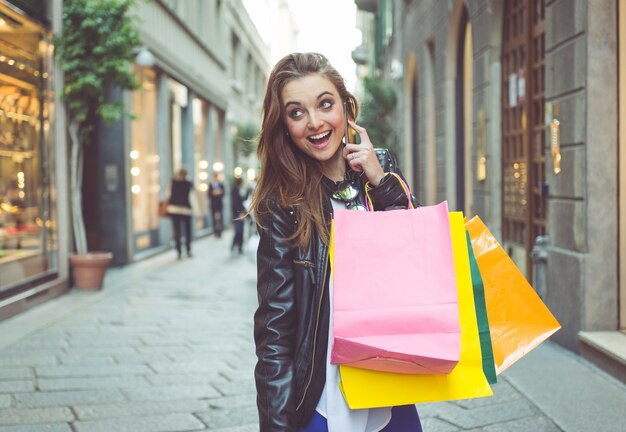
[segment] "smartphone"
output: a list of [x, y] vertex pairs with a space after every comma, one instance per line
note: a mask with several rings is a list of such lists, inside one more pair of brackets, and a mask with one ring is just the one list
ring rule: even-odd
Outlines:
[[347, 101], [343, 101], [344, 115], [344, 144], [350, 143], [349, 142], [349, 136], [350, 138], [349, 129], [348, 118]]

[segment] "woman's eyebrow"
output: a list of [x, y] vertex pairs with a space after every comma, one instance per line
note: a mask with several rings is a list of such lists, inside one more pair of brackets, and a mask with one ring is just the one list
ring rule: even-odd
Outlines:
[[333, 95], [330, 91], [325, 91], [321, 93], [317, 96], [317, 99], [319, 99], [326, 95], [334, 96]]
[[[316, 99], [318, 100], [327, 95], [334, 96], [332, 92], [328, 91], [324, 91], [318, 95]], [[290, 105], [301, 105], [301, 102], [299, 101], [289, 101], [284, 105], [284, 109], [285, 109]]]
[[290, 101], [288, 102], [284, 105], [284, 109], [285, 109], [290, 105], [296, 105], [298, 106], [302, 104], [298, 101]]

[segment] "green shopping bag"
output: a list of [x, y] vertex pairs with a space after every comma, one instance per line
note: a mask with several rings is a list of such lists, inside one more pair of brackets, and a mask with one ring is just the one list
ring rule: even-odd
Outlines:
[[470, 271], [472, 282], [474, 297], [474, 302], [479, 333], [479, 337], [482, 355], [482, 368], [489, 384], [493, 384], [497, 383], [495, 365], [488, 320], [483, 282], [472, 247], [469, 232], [466, 230], [470, 267]]

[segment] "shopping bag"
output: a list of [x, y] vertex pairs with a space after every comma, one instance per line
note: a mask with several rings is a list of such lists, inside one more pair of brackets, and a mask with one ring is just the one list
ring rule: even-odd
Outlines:
[[486, 307], [483, 281], [472, 248], [469, 232], [465, 231], [470, 267], [470, 271], [474, 297], [474, 301], [482, 355], [482, 363], [483, 371], [489, 383], [493, 384], [497, 383], [497, 379], [490, 333], [489, 324]]
[[412, 375], [375, 371], [347, 366], [340, 366], [341, 381], [340, 386], [350, 408], [354, 409], [380, 407], [491, 396], [492, 392], [483, 372], [480, 344], [470, 274], [469, 259], [462, 214], [458, 211], [449, 214], [454, 256], [454, 261], [457, 283], [461, 330], [461, 354], [459, 364], [448, 374]]
[[[447, 203], [413, 209], [378, 212], [335, 211], [332, 232], [333, 318], [333, 338], [330, 363], [388, 372], [419, 374], [447, 374], [456, 366], [460, 357], [460, 329], [457, 291]], [[375, 259], [367, 259], [365, 251], [375, 254]]]
[[168, 217], [169, 215], [168, 210], [167, 212], [168, 201], [159, 201], [158, 206], [158, 216], [163, 217]]
[[473, 250], [483, 280], [486, 304], [495, 364], [497, 375], [502, 372], [549, 337], [559, 329], [560, 325], [492, 234], [478, 217], [474, 217], [465, 224], [470, 236]]

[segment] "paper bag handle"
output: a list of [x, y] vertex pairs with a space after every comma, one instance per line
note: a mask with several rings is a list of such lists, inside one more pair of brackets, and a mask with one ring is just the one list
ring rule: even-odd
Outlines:
[[[411, 194], [408, 186], [404, 180], [396, 173], [391, 172], [391, 175], [397, 178], [406, 195], [407, 195], [408, 203], [407, 209], [414, 209], [414, 207], [411, 198]], [[369, 194], [370, 189], [371, 189], [369, 180], [365, 186], [366, 203], [366, 207], [368, 211], [373, 211], [373, 203]]]

